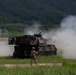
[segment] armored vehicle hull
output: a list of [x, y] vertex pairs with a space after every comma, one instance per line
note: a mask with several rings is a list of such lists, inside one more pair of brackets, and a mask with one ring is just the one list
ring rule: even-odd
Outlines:
[[57, 53], [57, 47], [56, 49], [55, 45], [48, 45], [46, 39], [43, 38], [41, 34], [35, 34], [33, 35], [27, 35], [15, 37], [10, 37], [9, 40], [9, 44], [11, 45], [15, 45], [14, 48], [13, 57], [18, 58], [30, 58], [30, 52], [33, 46], [34, 48], [35, 46], [35, 50], [36, 50], [38, 54], [36, 55], [56, 55]]

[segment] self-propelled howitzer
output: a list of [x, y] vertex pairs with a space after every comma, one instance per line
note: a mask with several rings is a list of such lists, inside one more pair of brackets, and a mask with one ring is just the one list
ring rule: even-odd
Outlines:
[[30, 35], [26, 35], [14, 37], [9, 37], [9, 41], [8, 39], [9, 43], [9, 45], [15, 45], [14, 48], [13, 57], [20, 58], [25, 58], [30, 57], [30, 52], [33, 46], [34, 47], [35, 47], [36, 52], [37, 50], [38, 55], [56, 55], [57, 53], [57, 47], [56, 49], [55, 45], [52, 44], [50, 45], [47, 44], [47, 40], [43, 38], [41, 34], [40, 33], [38, 34]]

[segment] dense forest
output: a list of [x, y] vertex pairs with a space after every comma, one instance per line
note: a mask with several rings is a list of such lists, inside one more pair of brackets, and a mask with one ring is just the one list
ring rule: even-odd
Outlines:
[[[0, 0], [0, 28], [5, 29], [6, 27], [8, 31], [18, 31], [16, 32], [20, 31], [20, 33], [23, 29], [25, 25], [31, 25], [35, 22], [39, 23], [43, 25], [47, 25], [48, 28], [49, 26], [53, 28], [59, 27], [59, 25], [62, 19], [67, 16], [70, 15], [76, 15], [76, 0]], [[17, 29], [20, 27], [21, 25], [21, 29]], [[12, 26], [13, 24], [13, 28]]]

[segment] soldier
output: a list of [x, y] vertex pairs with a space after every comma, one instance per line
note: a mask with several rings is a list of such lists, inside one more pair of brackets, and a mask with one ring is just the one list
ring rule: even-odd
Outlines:
[[36, 56], [37, 52], [35, 51], [35, 47], [32, 47], [31, 54], [30, 52], [31, 60], [31, 66], [34, 59], [34, 62], [37, 66]]

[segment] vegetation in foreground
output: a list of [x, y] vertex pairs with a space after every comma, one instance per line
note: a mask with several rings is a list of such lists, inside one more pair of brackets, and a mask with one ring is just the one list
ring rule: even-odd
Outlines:
[[[67, 59], [60, 57], [62, 56], [55, 55], [57, 56], [51, 55], [53, 56], [37, 56], [37, 59], [38, 63], [55, 63], [60, 62], [65, 64], [69, 63], [68, 64], [72, 63], [76, 63], [76, 60], [72, 59]], [[8, 56], [10, 57], [0, 57], [0, 64], [29, 64], [30, 63], [30, 59], [29, 58], [21, 59], [15, 58]]]
[[[37, 66], [25, 67], [21, 67], [15, 66], [17, 67], [13, 66], [15, 67], [4, 67], [0, 66], [0, 75], [76, 75], [76, 63], [75, 65], [76, 60], [70, 59], [65, 59], [59, 56], [46, 56], [48, 57], [42, 56], [38, 56], [37, 59], [38, 63], [40, 63], [53, 62], [53, 63], [60, 62], [65, 63], [61, 66], [55, 66], [57, 65], [53, 66]], [[11, 57], [0, 57], [0, 64], [25, 64], [30, 62], [30, 59], [15, 59]]]
[[0, 67], [0, 75], [76, 75], [76, 65], [72, 64], [71, 65], [61, 66], [51, 66], [53, 67], [47, 66], [42, 66], [28, 67], [23, 67], [25, 68], [17, 67], [10, 67], [12, 68], [4, 67]]

